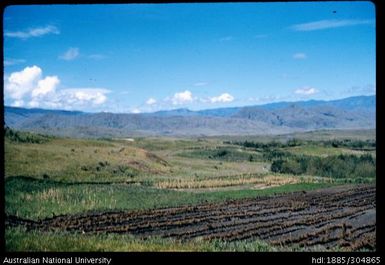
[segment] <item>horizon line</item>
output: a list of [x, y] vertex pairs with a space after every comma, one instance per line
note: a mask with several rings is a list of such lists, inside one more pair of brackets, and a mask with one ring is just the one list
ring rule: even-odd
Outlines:
[[333, 99], [308, 99], [291, 101], [289, 100], [276, 101], [267, 103], [248, 105], [238, 106], [222, 107], [206, 108], [194, 110], [190, 109], [187, 107], [183, 107], [171, 109], [164, 109], [158, 110], [151, 112], [141, 112], [137, 113], [129, 112], [123, 112], [101, 111], [87, 111], [72, 109], [73, 110], [65, 109], [55, 109], [43, 108], [25, 107], [11, 106], [3, 105], [5, 110], [7, 108], [23, 109], [34, 110], [62, 111], [69, 112], [79, 112], [89, 114], [105, 113], [118, 114], [131, 114], [135, 115], [146, 114], [152, 114], [160, 112], [167, 112], [179, 110], [186, 110], [192, 112], [196, 112], [208, 110], [224, 109], [235, 108], [242, 108], [247, 107], [264, 106], [273, 104], [286, 103], [296, 103], [313, 101], [328, 102], [341, 100], [350, 98], [361, 97], [376, 97], [376, 93], [371, 95], [359, 95], [339, 98]]

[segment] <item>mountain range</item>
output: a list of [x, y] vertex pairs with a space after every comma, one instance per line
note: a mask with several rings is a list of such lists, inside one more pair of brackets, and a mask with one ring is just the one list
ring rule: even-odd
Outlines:
[[196, 111], [182, 108], [173, 110], [134, 114], [100, 113], [91, 113], [76, 111], [53, 110], [20, 108], [4, 106], [4, 119], [5, 125], [16, 129], [63, 136], [80, 137], [120, 137], [165, 135], [176, 136], [202, 136], [225, 135], [247, 135], [278, 134], [325, 129], [372, 129], [376, 127], [376, 96], [359, 96], [330, 101], [316, 100], [289, 102], [280, 102], [254, 106], [209, 109]]

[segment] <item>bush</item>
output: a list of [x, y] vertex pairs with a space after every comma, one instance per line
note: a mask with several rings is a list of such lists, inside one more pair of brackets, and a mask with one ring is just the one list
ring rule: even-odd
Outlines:
[[39, 144], [47, 142], [53, 138], [52, 136], [49, 136], [27, 132], [23, 132], [14, 130], [8, 127], [4, 127], [4, 137], [12, 142], [23, 143], [32, 143]]
[[222, 157], [226, 156], [229, 152], [226, 150], [220, 150], [222, 151], [218, 151], [215, 155], [215, 157]]
[[364, 141], [360, 140], [349, 140], [351, 139], [338, 140], [334, 139], [334, 140], [325, 141], [324, 140], [322, 144], [327, 147], [331, 147], [330, 146], [335, 148], [342, 147], [358, 150], [364, 150], [366, 149], [371, 150], [376, 148], [376, 141], [374, 140], [368, 140]]
[[266, 150], [263, 154], [263, 158], [268, 161], [272, 161], [278, 159], [288, 158], [292, 156], [292, 154], [288, 152], [285, 152], [274, 149], [270, 150]]
[[316, 175], [324, 177], [343, 178], [376, 178], [376, 163], [374, 158], [371, 155], [367, 154], [362, 156], [348, 155], [329, 156], [325, 158], [306, 156], [292, 156], [285, 159], [280, 159], [274, 160], [271, 166], [271, 171], [279, 173], [285, 173], [299, 175], [301, 174]]

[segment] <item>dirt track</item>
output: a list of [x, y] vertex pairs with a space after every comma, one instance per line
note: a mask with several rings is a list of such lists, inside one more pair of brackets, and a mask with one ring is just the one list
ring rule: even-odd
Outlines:
[[276, 196], [271, 196], [229, 201], [222, 203], [209, 203], [193, 206], [126, 212], [107, 212], [82, 215], [66, 215], [38, 221], [25, 220], [12, 216], [7, 216], [6, 225], [12, 226], [22, 225], [30, 229], [75, 231], [87, 233], [98, 233], [102, 232], [117, 233], [130, 233], [145, 238], [151, 236], [172, 237], [184, 240], [200, 237], [207, 239], [213, 239], [217, 238], [229, 241], [251, 239], [261, 239], [278, 246], [291, 246], [298, 245], [302, 247], [318, 246], [322, 248], [339, 247], [346, 250], [375, 249], [376, 241], [376, 221], [375, 186], [370, 185], [343, 186], [315, 191], [299, 192]]

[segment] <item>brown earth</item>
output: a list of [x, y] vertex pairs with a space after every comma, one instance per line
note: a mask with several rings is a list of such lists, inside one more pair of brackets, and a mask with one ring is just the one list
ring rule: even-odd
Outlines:
[[222, 203], [208, 203], [192, 206], [124, 212], [103, 212], [78, 215], [65, 215], [37, 221], [27, 220], [12, 216], [8, 216], [5, 224], [9, 226], [24, 225], [27, 229], [52, 230], [62, 230], [87, 233], [130, 233], [142, 238], [152, 236], [171, 237], [183, 240], [187, 240], [198, 237], [208, 240], [213, 239], [220, 239], [229, 241], [255, 239], [264, 240], [275, 246], [290, 247], [298, 246], [308, 250], [315, 246], [319, 249], [339, 248], [343, 250], [353, 251], [365, 249], [374, 250], [376, 246], [376, 216], [375, 185], [350, 185], [312, 191], [305, 191], [286, 194], [227, 201]]

